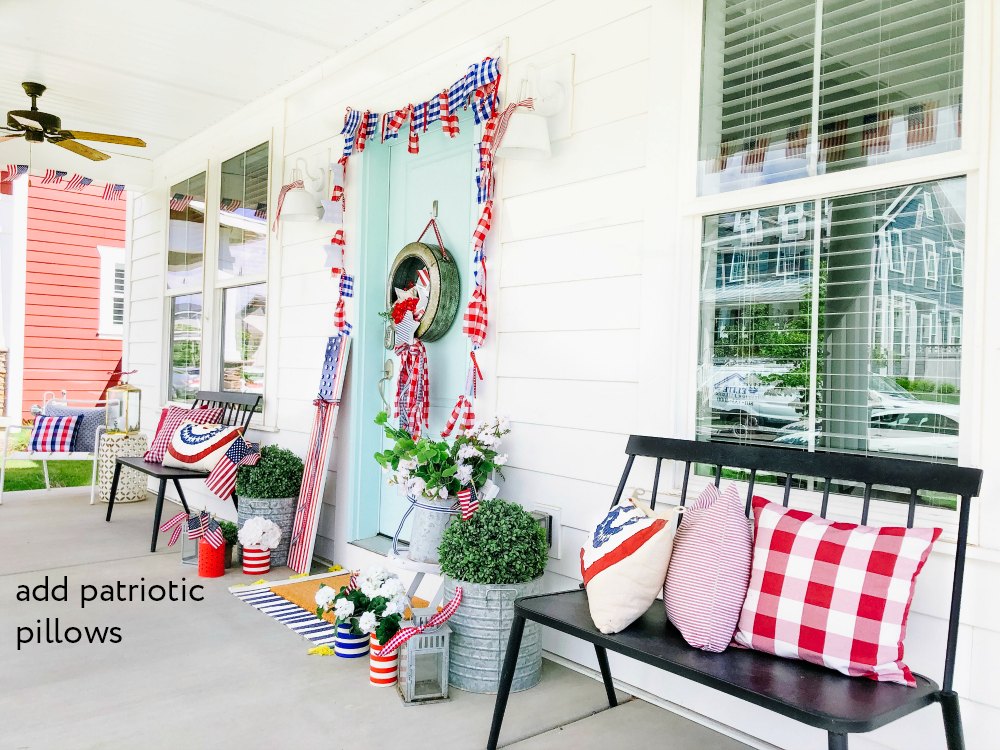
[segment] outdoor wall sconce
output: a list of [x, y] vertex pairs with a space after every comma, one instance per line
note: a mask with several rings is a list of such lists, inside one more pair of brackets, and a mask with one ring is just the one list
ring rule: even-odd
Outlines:
[[497, 150], [496, 155], [501, 158], [528, 160], [542, 160], [551, 157], [551, 150], [548, 118], [560, 112], [566, 105], [566, 93], [563, 85], [540, 74], [537, 68], [531, 64], [528, 69], [526, 78], [522, 80], [519, 102], [530, 96], [533, 100], [533, 109], [518, 107], [511, 116], [504, 137]]
[[[284, 199], [280, 217], [282, 222], [307, 222], [318, 221], [323, 214], [324, 210], [320, 200], [315, 193], [302, 187], [289, 190]], [[315, 177], [310, 173], [305, 159], [299, 158], [295, 163], [303, 165], [301, 170], [296, 166], [292, 171], [292, 183], [299, 180], [315, 182], [315, 192], [322, 192], [325, 171], [320, 166], [319, 175]]]
[[[435, 628], [430, 628], [406, 641], [400, 648], [397, 689], [406, 705], [420, 704], [448, 700], [449, 676], [449, 644], [451, 631], [447, 625], [443, 624]], [[413, 609], [413, 624], [419, 627], [437, 612], [435, 608]]]

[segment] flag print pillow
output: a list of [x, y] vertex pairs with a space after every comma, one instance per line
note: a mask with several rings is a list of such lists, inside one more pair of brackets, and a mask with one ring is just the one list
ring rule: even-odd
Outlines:
[[174, 406], [163, 408], [155, 434], [149, 448], [143, 457], [146, 462], [155, 463], [162, 463], [168, 447], [174, 434], [182, 423], [186, 421], [191, 421], [201, 424], [216, 424], [222, 419], [222, 408], [216, 407], [204, 407], [193, 409]]
[[604, 633], [615, 633], [625, 629], [648, 610], [662, 586], [670, 557], [676, 508], [661, 513], [648, 511], [630, 499], [617, 504], [601, 519], [581, 550], [581, 569], [592, 618], [597, 628]]
[[736, 486], [731, 484], [721, 493], [714, 484], [709, 484], [696, 500], [684, 509], [680, 525], [676, 532], [663, 591], [664, 604], [668, 618], [689, 645], [710, 652], [722, 652], [729, 646], [738, 622], [749, 584], [753, 547], [752, 526]]
[[241, 436], [241, 429], [237, 427], [211, 424], [199, 424], [190, 420], [181, 424], [173, 436], [164, 457], [163, 465], [200, 471], [212, 471], [236, 439]]
[[905, 629], [916, 580], [941, 529], [880, 528], [828, 521], [807, 512], [785, 508], [760, 497], [753, 498], [755, 541], [750, 585], [734, 639], [736, 644], [784, 657], [800, 659], [834, 669], [844, 674], [915, 686], [915, 679], [903, 660]]

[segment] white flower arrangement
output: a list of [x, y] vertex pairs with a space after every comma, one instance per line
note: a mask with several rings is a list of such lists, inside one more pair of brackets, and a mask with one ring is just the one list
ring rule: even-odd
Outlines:
[[385, 643], [399, 628], [403, 615], [410, 604], [404, 583], [394, 574], [381, 567], [376, 567], [358, 573], [354, 578], [355, 587], [341, 586], [338, 592], [322, 583], [315, 596], [317, 617], [332, 611], [338, 624], [350, 624], [352, 633], [359, 635], [374, 633], [381, 643]]
[[259, 516], [255, 516], [246, 521], [238, 533], [238, 541], [245, 548], [275, 549], [279, 544], [281, 536], [281, 530], [274, 522]]

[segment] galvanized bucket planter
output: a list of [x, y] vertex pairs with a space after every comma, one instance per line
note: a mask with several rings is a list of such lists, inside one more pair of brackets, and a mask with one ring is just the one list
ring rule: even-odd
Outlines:
[[411, 561], [435, 564], [439, 563], [438, 549], [443, 539], [444, 532], [454, 517], [453, 507], [456, 503], [455, 499], [432, 500], [421, 497], [410, 500], [415, 503], [412, 510], [412, 520], [408, 552]]
[[266, 499], [239, 496], [238, 523], [240, 527], [249, 519], [256, 516], [260, 516], [274, 522], [281, 530], [281, 537], [277, 548], [271, 551], [271, 567], [278, 567], [286, 565], [298, 497]]
[[[444, 600], [450, 600], [454, 595], [456, 587], [461, 586], [463, 590], [462, 603], [448, 622], [451, 632], [449, 662], [449, 683], [458, 689], [478, 693], [496, 693], [514, 613], [514, 601], [519, 597], [542, 593], [541, 577], [526, 583], [504, 585], [475, 584], [446, 578]], [[512, 686], [513, 692], [533, 688], [540, 681], [542, 656], [541, 625], [536, 622], [528, 622], [525, 627]]]

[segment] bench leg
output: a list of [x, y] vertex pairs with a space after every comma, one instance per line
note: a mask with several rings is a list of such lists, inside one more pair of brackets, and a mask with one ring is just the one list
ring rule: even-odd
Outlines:
[[828, 746], [829, 750], [848, 750], [848, 735], [830, 732], [828, 735]]
[[947, 748], [949, 750], [965, 750], [964, 734], [960, 710], [958, 694], [952, 690], [941, 693], [941, 702], [943, 714]]
[[159, 484], [155, 510], [150, 551], [155, 553], [161, 519], [167, 479], [161, 479]]
[[599, 645], [595, 644], [595, 649], [600, 670], [605, 687], [610, 708], [618, 705], [616, 694], [611, 675], [608, 660], [606, 649]]
[[106, 514], [106, 522], [110, 522], [116, 496], [120, 475], [122, 471], [123, 465], [116, 462], [114, 473], [109, 495], [108, 506]]
[[491, 726], [487, 750], [497, 750], [500, 731], [515, 672], [525, 625], [525, 618], [516, 614], [512, 623], [497, 693], [493, 718]]
[[188, 505], [184, 494], [180, 484], [177, 479], [173, 479], [173, 483], [181, 501], [183, 507], [186, 513], [190, 514], [190, 510]]

